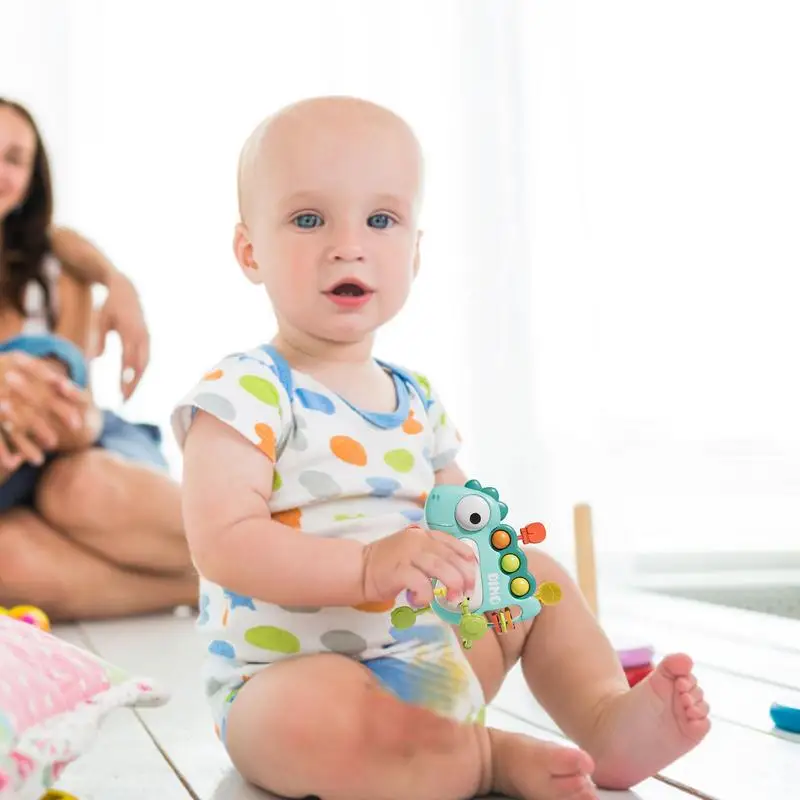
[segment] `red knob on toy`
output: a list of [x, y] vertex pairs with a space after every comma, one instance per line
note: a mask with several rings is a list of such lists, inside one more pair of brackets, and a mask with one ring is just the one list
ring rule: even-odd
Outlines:
[[522, 542], [524, 544], [538, 544], [545, 540], [546, 536], [546, 530], [544, 525], [539, 522], [534, 523], [530, 523], [522, 528], [518, 537]]

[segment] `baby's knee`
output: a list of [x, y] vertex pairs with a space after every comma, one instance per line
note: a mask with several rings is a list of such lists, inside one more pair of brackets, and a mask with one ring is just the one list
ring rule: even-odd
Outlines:
[[338, 656], [315, 656], [273, 665], [246, 684], [232, 705], [227, 720], [226, 742], [234, 764], [252, 781], [270, 791], [287, 796], [319, 793], [321, 787], [337, 787], [330, 795], [346, 797], [357, 794], [364, 765], [410, 762], [422, 751], [446, 751], [452, 747], [455, 735], [453, 723], [426, 710], [403, 702], [381, 688], [362, 666]]

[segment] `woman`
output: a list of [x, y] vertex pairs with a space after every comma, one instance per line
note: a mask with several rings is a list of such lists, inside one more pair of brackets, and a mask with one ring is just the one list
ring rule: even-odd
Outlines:
[[[54, 619], [77, 619], [149, 612], [196, 601], [196, 583], [182, 530], [179, 487], [165, 472], [156, 429], [131, 424], [94, 406], [90, 391], [68, 378], [70, 361], [57, 353], [24, 351], [30, 341], [62, 341], [64, 354], [73, 347], [88, 361], [92, 325], [91, 281], [104, 279], [111, 291], [98, 330], [101, 343], [108, 329], [125, 325], [135, 334], [137, 312], [144, 328], [136, 295], [95, 248], [73, 232], [51, 229], [52, 197], [47, 156], [34, 120], [22, 106], [0, 98], [0, 352], [0, 407], [0, 605], [29, 604], [40, 606]], [[123, 392], [129, 397], [147, 361], [146, 336], [123, 339], [127, 367], [135, 368], [134, 380], [123, 381]]]

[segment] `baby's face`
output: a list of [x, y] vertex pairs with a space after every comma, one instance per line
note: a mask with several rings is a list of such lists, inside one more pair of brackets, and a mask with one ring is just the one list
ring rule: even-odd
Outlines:
[[255, 171], [246, 221], [246, 246], [237, 248], [240, 262], [253, 281], [265, 284], [280, 322], [315, 338], [338, 343], [360, 341], [399, 312], [408, 295], [417, 267], [419, 233], [417, 223], [421, 170], [419, 152], [408, 130], [385, 118], [343, 114], [315, 120], [313, 114], [286, 122], [282, 119], [265, 138]]

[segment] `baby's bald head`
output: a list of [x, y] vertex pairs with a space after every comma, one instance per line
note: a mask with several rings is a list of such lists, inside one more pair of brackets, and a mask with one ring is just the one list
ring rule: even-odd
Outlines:
[[[336, 174], [344, 165], [361, 155], [364, 169], [380, 178], [381, 168], [374, 162], [382, 157], [386, 165], [393, 164], [405, 173], [405, 190], [412, 192], [415, 214], [421, 201], [423, 177], [423, 159], [420, 145], [409, 125], [395, 113], [375, 103], [353, 97], [334, 96], [307, 99], [286, 107], [261, 122], [248, 137], [241, 151], [238, 169], [238, 191], [239, 213], [243, 223], [248, 224], [262, 192], [292, 188], [298, 192], [315, 190], [315, 185], [305, 185], [314, 169], [324, 168], [328, 178], [317, 176], [323, 184], [335, 180]], [[298, 185], [289, 187], [294, 180]]]

